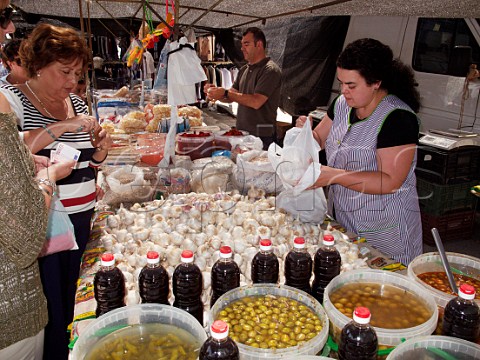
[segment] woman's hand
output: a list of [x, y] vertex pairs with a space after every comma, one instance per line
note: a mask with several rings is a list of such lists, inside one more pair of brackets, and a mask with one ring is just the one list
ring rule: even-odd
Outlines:
[[304, 128], [303, 127], [307, 119], [307, 117], [305, 116], [299, 116], [296, 121], [295, 126], [300, 128]]
[[307, 189], [314, 189], [338, 183], [338, 182], [340, 178], [345, 172], [344, 170], [322, 165], [321, 168], [321, 172], [315, 183]]
[[35, 172], [36, 174], [41, 170], [51, 165], [51, 163], [48, 157], [44, 156], [34, 155], [32, 155], [35, 165]]
[[47, 179], [53, 182], [55, 182], [66, 177], [71, 173], [76, 162], [72, 160], [68, 161], [57, 162], [49, 165], [49, 166], [42, 169], [37, 173], [36, 178], [39, 179]]
[[89, 132], [94, 129], [97, 124], [96, 118], [88, 115], [82, 114], [66, 119], [63, 123], [68, 126], [66, 131], [73, 133], [84, 132]]
[[112, 140], [109, 133], [104, 129], [102, 129], [100, 125], [99, 126], [97, 122], [95, 130], [94, 128], [95, 139], [95, 143], [94, 146], [99, 150], [107, 150], [107, 151], [111, 148], [112, 144]]

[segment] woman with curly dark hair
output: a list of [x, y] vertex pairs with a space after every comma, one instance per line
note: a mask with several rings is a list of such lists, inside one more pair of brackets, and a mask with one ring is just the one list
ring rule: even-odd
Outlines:
[[[330, 213], [346, 228], [366, 238], [370, 244], [404, 264], [408, 264], [413, 258], [422, 253], [422, 231], [415, 176], [416, 150], [419, 132], [419, 120], [416, 114], [420, 107], [419, 94], [416, 89], [413, 71], [395, 58], [389, 47], [374, 39], [360, 39], [349, 44], [340, 55], [337, 61], [337, 75], [341, 88], [341, 93], [331, 105], [326, 115], [314, 130], [314, 137], [326, 151], [328, 166], [323, 166], [314, 187], [329, 186], [328, 199]], [[297, 126], [302, 127], [306, 119], [302, 117], [297, 120]]]

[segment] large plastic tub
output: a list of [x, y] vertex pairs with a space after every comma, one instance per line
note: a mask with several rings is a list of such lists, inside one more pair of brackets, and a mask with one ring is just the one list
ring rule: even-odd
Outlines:
[[[452, 359], [471, 360], [480, 359], [480, 346], [471, 342], [465, 340], [452, 337], [442, 336], [427, 336], [408, 340], [395, 348], [388, 356], [386, 360], [411, 360], [434, 359]], [[451, 355], [446, 357], [445, 353]]]
[[[432, 295], [437, 305], [443, 309], [446, 305], [454, 296], [441, 291], [434, 288], [419, 279], [417, 275], [427, 272], [445, 272], [440, 256], [438, 252], [430, 252], [417, 256], [409, 265], [407, 270], [408, 276], [425, 289], [428, 293]], [[473, 275], [480, 277], [480, 259], [470, 256], [451, 252], [447, 252], [446, 254], [451, 268], [466, 272], [468, 268], [476, 272]], [[480, 306], [480, 300], [478, 299], [476, 301]]]
[[231, 134], [232, 130], [221, 130], [223, 131], [216, 132], [214, 133], [215, 145], [215, 149], [218, 150], [231, 150], [232, 146], [231, 141], [233, 139], [241, 139], [250, 134], [246, 131], [240, 130], [235, 130], [240, 133], [242, 134], [240, 135], [228, 135]]
[[172, 325], [185, 330], [198, 340], [199, 346], [205, 342], [207, 338], [206, 332], [197, 320], [187, 312], [168, 305], [154, 304], [140, 304], [120, 308], [109, 312], [103, 315], [91, 323], [83, 330], [74, 347], [72, 355], [72, 360], [83, 360], [94, 345], [117, 330], [132, 325], [158, 323]]
[[242, 360], [273, 359], [284, 359], [290, 357], [295, 356], [299, 359], [305, 359], [307, 355], [314, 355], [320, 352], [327, 340], [328, 334], [329, 324], [327, 316], [322, 306], [316, 299], [304, 292], [294, 288], [285, 285], [265, 284], [255, 284], [234, 289], [221, 296], [216, 302], [211, 311], [211, 321], [215, 320], [219, 312], [232, 302], [239, 299], [249, 296], [259, 296], [266, 295], [283, 296], [297, 301], [307, 306], [315, 312], [319, 317], [322, 323], [322, 330], [313, 338], [302, 345], [289, 347], [284, 349], [262, 349], [253, 347], [243, 344], [237, 342]]
[[342, 328], [352, 319], [339, 312], [330, 299], [330, 295], [336, 290], [348, 284], [357, 283], [373, 283], [387, 285], [391, 285], [413, 294], [419, 299], [423, 301], [431, 313], [430, 318], [424, 323], [414, 327], [399, 329], [390, 329], [375, 327], [378, 339], [379, 346], [390, 347], [395, 346], [401, 343], [403, 339], [413, 338], [432, 334], [436, 327], [438, 316], [438, 310], [434, 298], [422, 287], [414, 282], [406, 276], [388, 271], [368, 269], [360, 269], [343, 273], [334, 278], [325, 289], [323, 306], [331, 322], [330, 331], [336, 343], [338, 344]]
[[175, 151], [177, 155], [189, 155], [192, 161], [197, 159], [211, 156], [214, 148], [214, 136], [212, 133], [199, 131], [201, 132], [188, 132], [180, 133], [176, 135], [176, 149]]

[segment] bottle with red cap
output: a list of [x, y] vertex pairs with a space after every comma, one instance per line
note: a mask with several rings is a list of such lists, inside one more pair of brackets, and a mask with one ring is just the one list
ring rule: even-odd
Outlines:
[[115, 259], [113, 254], [109, 253], [104, 253], [101, 257], [101, 267], [94, 276], [94, 295], [97, 303], [96, 314], [96, 318], [112, 310], [125, 306], [125, 293], [126, 295], [125, 279], [123, 273], [115, 265]]
[[324, 290], [326, 287], [334, 277], [340, 274], [341, 266], [341, 258], [339, 253], [334, 246], [334, 237], [329, 234], [323, 235], [323, 245], [317, 251], [314, 257], [314, 279], [312, 283], [312, 295], [321, 303], [323, 303]]
[[184, 310], [194, 316], [200, 323], [203, 327], [203, 304], [201, 298], [203, 286], [203, 282], [202, 273], [198, 266], [193, 262], [194, 258], [193, 252], [189, 250], [184, 250], [181, 255], [181, 263], [175, 268], [172, 281], [173, 293], [175, 297], [173, 306]]
[[229, 330], [228, 324], [220, 319], [213, 322], [210, 328], [211, 335], [201, 347], [199, 355], [199, 360], [239, 360], [239, 349], [235, 342], [228, 336]]
[[276, 284], [279, 280], [279, 262], [277, 256], [273, 253], [271, 240], [267, 239], [262, 239], [260, 242], [260, 251], [256, 254], [252, 260], [251, 269], [251, 279], [253, 283], [272, 283]]
[[310, 294], [311, 292], [310, 280], [312, 273], [312, 266], [313, 262], [310, 254], [306, 251], [305, 244], [305, 239], [302, 237], [296, 237], [293, 244], [293, 248], [287, 255], [285, 259], [285, 284], [304, 291]]
[[369, 309], [365, 307], [356, 307], [353, 313], [353, 320], [344, 326], [341, 333], [340, 342], [338, 348], [339, 360], [377, 360], [378, 343], [378, 339], [374, 328], [369, 325], [371, 316]]
[[475, 288], [468, 284], [462, 284], [459, 289], [458, 297], [450, 300], [445, 307], [442, 326], [442, 334], [459, 338], [473, 342], [478, 342], [480, 335], [480, 310], [478, 305], [475, 301]]
[[139, 275], [139, 294], [142, 300], [142, 303], [156, 303], [169, 305], [168, 299], [169, 291], [169, 277], [167, 272], [164, 267], [160, 263], [160, 258], [158, 252], [154, 251], [148, 251], [146, 256], [147, 258], [147, 263], [141, 271]]
[[210, 306], [212, 307], [219, 297], [230, 290], [240, 286], [240, 269], [233, 259], [232, 254], [232, 249], [228, 246], [222, 246], [220, 249], [220, 258], [213, 264], [211, 271], [211, 281], [212, 293]]

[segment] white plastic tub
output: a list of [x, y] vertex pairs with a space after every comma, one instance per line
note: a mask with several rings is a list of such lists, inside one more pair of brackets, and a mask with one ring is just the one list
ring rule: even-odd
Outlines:
[[241, 343], [237, 343], [240, 353], [240, 359], [245, 360], [270, 359], [285, 359], [293, 356], [299, 359], [308, 359], [307, 355], [314, 355], [320, 352], [327, 340], [328, 334], [329, 324], [327, 316], [322, 306], [316, 299], [304, 292], [289, 286], [269, 284], [255, 284], [248, 286], [240, 287], [232, 290], [221, 296], [216, 302], [211, 311], [211, 321], [216, 319], [218, 313], [233, 301], [249, 296], [258, 296], [270, 294], [271, 295], [282, 296], [293, 299], [307, 306], [314, 311], [319, 317], [322, 323], [322, 330], [312, 339], [302, 345], [289, 347], [284, 349], [262, 349], [249, 346]]
[[422, 300], [431, 312], [430, 318], [424, 323], [417, 326], [403, 329], [390, 329], [374, 327], [378, 338], [379, 346], [389, 347], [398, 345], [405, 339], [413, 338], [432, 334], [436, 327], [438, 316], [438, 310], [435, 302], [433, 298], [427, 291], [407, 277], [396, 273], [381, 270], [365, 269], [359, 269], [343, 273], [334, 278], [325, 289], [323, 306], [331, 322], [330, 332], [337, 343], [342, 329], [352, 319], [339, 312], [331, 301], [329, 295], [346, 284], [357, 283], [367, 283], [388, 284], [412, 293], [418, 298]]
[[154, 304], [140, 304], [120, 308], [109, 312], [101, 316], [87, 326], [82, 332], [75, 344], [72, 354], [72, 360], [83, 360], [88, 354], [88, 353], [96, 344], [107, 336], [113, 334], [116, 329], [120, 329], [130, 325], [157, 323], [172, 325], [187, 331], [197, 339], [200, 347], [206, 341], [207, 335], [205, 331], [198, 321], [191, 315], [187, 312], [168, 305]]
[[[452, 359], [471, 360], [480, 359], [480, 346], [474, 343], [464, 340], [456, 338], [444, 336], [427, 336], [408, 340], [395, 348], [388, 356], [386, 360], [411, 360], [434, 359]], [[453, 357], [441, 357], [446, 353], [445, 352]], [[439, 353], [442, 354], [438, 357], [434, 357], [432, 356]]]

